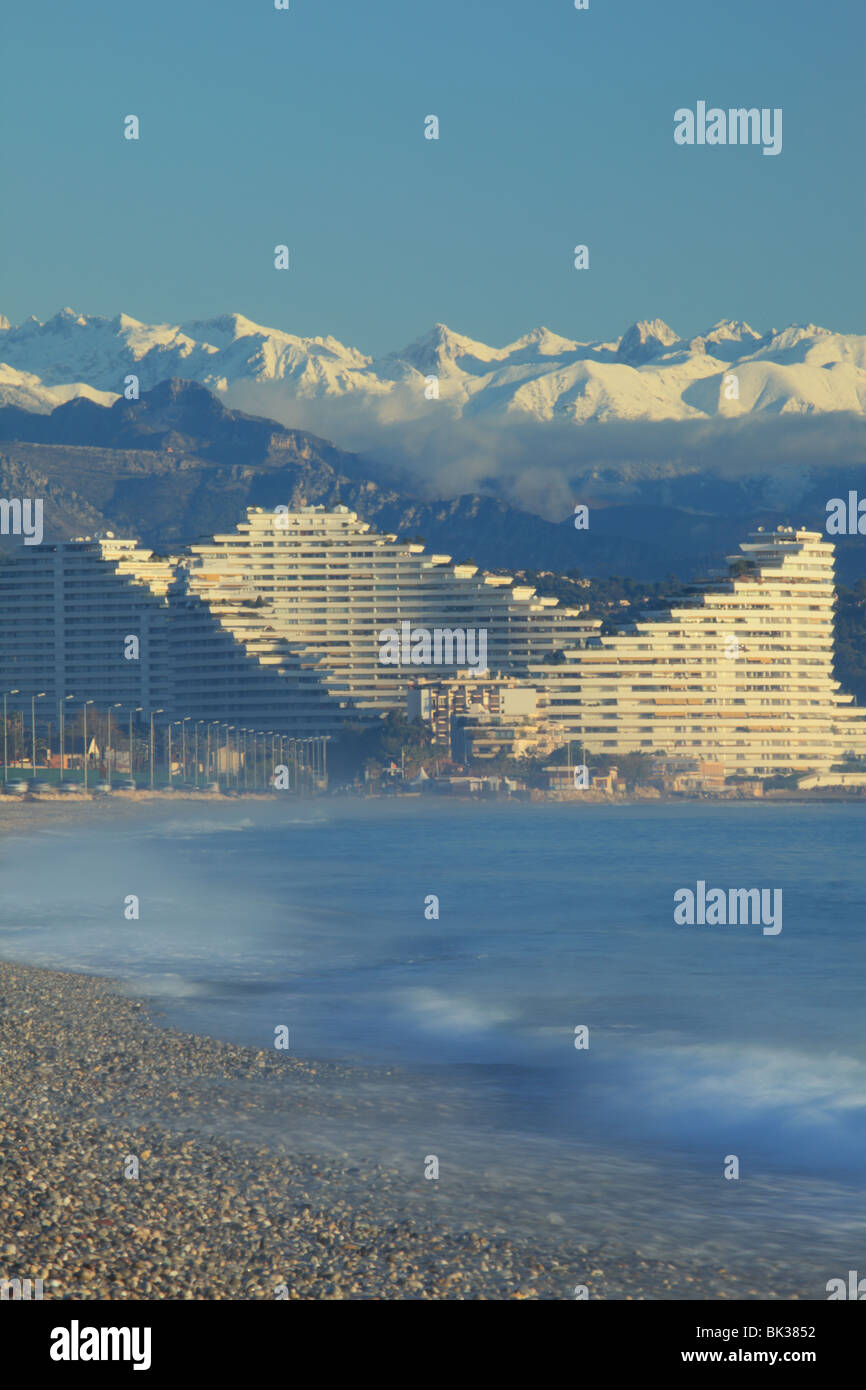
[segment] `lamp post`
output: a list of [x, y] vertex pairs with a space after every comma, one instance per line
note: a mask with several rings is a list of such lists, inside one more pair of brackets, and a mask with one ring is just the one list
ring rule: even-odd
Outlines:
[[196, 789], [199, 789], [199, 726], [205, 721], [197, 720], [194, 726], [194, 749], [195, 771], [195, 776], [194, 780]]
[[150, 789], [154, 790], [154, 715], [164, 712], [163, 708], [150, 711]]
[[83, 701], [83, 757], [84, 779], [84, 791], [87, 792], [88, 786], [88, 761], [89, 763], [87, 736], [87, 707], [95, 702], [92, 700]]
[[36, 773], [36, 729], [35, 706], [36, 700], [45, 697], [46, 691], [31, 695], [31, 703], [32, 745], [32, 772], [34, 780]]
[[131, 780], [135, 781], [134, 774], [134, 746], [133, 723], [133, 715], [136, 713], [144, 713], [143, 707], [134, 707], [130, 709], [129, 731], [130, 739], [130, 751], [129, 755], [130, 767], [130, 776]]
[[3, 780], [5, 784], [8, 776], [8, 743], [7, 720], [7, 697], [16, 695], [21, 692], [17, 689], [3, 693], [3, 740], [4, 746], [3, 769]]
[[119, 702], [107, 707], [107, 739], [106, 762], [106, 770], [108, 786], [111, 787], [111, 709], [121, 709], [121, 705]]
[[182, 780], [182, 785], [185, 786], [187, 781], [187, 749], [185, 724], [191, 719], [191, 716], [187, 716], [180, 720], [182, 737], [182, 765], [183, 769]]
[[59, 781], [62, 785], [64, 778], [64, 763], [65, 759], [64, 746], [65, 720], [65, 703], [76, 698], [72, 695], [68, 695], [58, 700], [59, 726], [59, 744], [60, 762]]

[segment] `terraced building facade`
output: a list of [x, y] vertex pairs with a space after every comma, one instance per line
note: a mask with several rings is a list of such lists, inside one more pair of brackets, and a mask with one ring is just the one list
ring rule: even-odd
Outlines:
[[[391, 710], [404, 710], [410, 680], [455, 675], [456, 663], [388, 666], [381, 661], [379, 635], [387, 628], [485, 630], [488, 671], [539, 689], [548, 721], [592, 753], [636, 752], [722, 762], [727, 775], [824, 771], [850, 756], [866, 756], [866, 720], [833, 676], [834, 551], [821, 533], [787, 528], [752, 534], [724, 573], [689, 587], [663, 610], [645, 614], [616, 634], [602, 634], [600, 623], [504, 576], [491, 576], [371, 528], [349, 509], [310, 507], [298, 511], [250, 509], [236, 529], [191, 546], [180, 556], [158, 557], [132, 540], [113, 538], [24, 548], [15, 560], [0, 564], [0, 691], [18, 689], [21, 703], [38, 691], [47, 700], [73, 696], [171, 718], [216, 721], [298, 737], [338, 734], [346, 722], [367, 722]], [[125, 642], [130, 634], [139, 637], [139, 659], [127, 660]]]
[[548, 719], [590, 752], [622, 755], [631, 752], [723, 762], [726, 774], [763, 775], [792, 771], [826, 770], [850, 756], [866, 757], [866, 711], [855, 709], [851, 696], [842, 693], [833, 673], [834, 546], [818, 532], [782, 527], [753, 533], [728, 560], [729, 572], [690, 586], [664, 610], [649, 613], [613, 635], [594, 634], [567, 652], [564, 664], [541, 663], [532, 669], [532, 682], [548, 691]]
[[336, 733], [347, 720], [365, 720], [404, 707], [409, 680], [421, 674], [455, 674], [457, 661], [443, 661], [434, 666], [393, 666], [382, 663], [379, 633], [408, 623], [411, 628], [485, 629], [488, 669], [525, 677], [531, 663], [584, 638], [594, 628], [582, 614], [503, 576], [480, 575], [474, 565], [453, 565], [447, 555], [427, 554], [423, 545], [374, 531], [350, 509], [312, 507], [296, 512], [251, 509], [236, 530], [190, 548], [170, 597], [176, 676], [175, 703], [211, 719], [239, 718], [299, 734]]

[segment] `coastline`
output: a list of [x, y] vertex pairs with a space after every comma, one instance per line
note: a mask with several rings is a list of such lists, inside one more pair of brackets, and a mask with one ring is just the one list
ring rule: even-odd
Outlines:
[[[350, 1112], [366, 1074], [365, 1069], [296, 1059], [157, 1026], [144, 1002], [127, 997], [108, 979], [0, 962], [0, 1129], [4, 1135], [0, 1173], [0, 1279], [43, 1279], [45, 1299], [572, 1299], [578, 1283], [594, 1298], [630, 1300], [794, 1299], [810, 1296], [793, 1286], [791, 1271], [757, 1260], [750, 1271], [719, 1269], [697, 1259], [649, 1259], [637, 1250], [582, 1244], [554, 1229], [542, 1242], [515, 1238], [499, 1225], [474, 1222], [471, 1230], [443, 1218], [447, 1199], [417, 1168], [410, 1174], [344, 1153], [289, 1154], [260, 1139], [226, 1137], [226, 1118], [235, 1132], [273, 1115], [276, 1094], [289, 1132], [293, 1115], [299, 1119]], [[139, 1161], [139, 1177], [124, 1176], [131, 1155]]]
[[[157, 807], [192, 803], [208, 807], [285, 802], [279, 792], [247, 792], [231, 795], [202, 792], [144, 790], [93, 795], [0, 796], [0, 834], [49, 828], [53, 825], [110, 822], [120, 813], [133, 815]], [[426, 806], [434, 804], [445, 809], [450, 805], [559, 805], [591, 808], [638, 805], [647, 808], [686, 805], [776, 806], [782, 804], [812, 805], [825, 804], [866, 804], [866, 795], [848, 790], [818, 789], [804, 792], [775, 791], [763, 796], [660, 795], [543, 792], [520, 798], [475, 796], [454, 794], [444, 797], [424, 797], [417, 794], [344, 798], [339, 796], [291, 797], [290, 804], [338, 808], [348, 802], [358, 806], [365, 802], [399, 801], [402, 808], [410, 800]]]

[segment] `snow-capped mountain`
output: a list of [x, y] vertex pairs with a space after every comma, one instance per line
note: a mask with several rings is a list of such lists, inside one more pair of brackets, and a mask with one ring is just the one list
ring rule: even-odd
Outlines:
[[228, 396], [242, 383], [278, 384], [282, 401], [354, 399], [359, 405], [388, 408], [404, 419], [443, 408], [456, 417], [575, 422], [691, 420], [758, 412], [770, 414], [866, 413], [866, 338], [807, 325], [760, 333], [745, 323], [725, 320], [687, 341], [660, 319], [635, 323], [618, 339], [584, 342], [567, 339], [542, 326], [503, 347], [493, 347], [439, 325], [404, 348], [376, 359], [329, 336], [306, 338], [257, 324], [237, 313], [179, 324], [146, 324], [122, 314], [111, 319], [63, 310], [44, 323], [32, 318], [15, 327], [0, 315], [0, 402], [46, 412], [77, 394], [108, 403], [123, 391], [125, 377], [134, 372], [143, 392], [171, 376], [194, 380]]

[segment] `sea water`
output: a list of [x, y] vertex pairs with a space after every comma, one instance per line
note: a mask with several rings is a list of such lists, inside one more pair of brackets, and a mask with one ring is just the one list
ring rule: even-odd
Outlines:
[[[307, 1151], [330, 1148], [420, 1169], [429, 1153], [439, 1156], [441, 1189], [452, 1179], [453, 1215], [469, 1222], [482, 1213], [525, 1235], [547, 1222], [598, 1242], [620, 1241], [654, 1255], [687, 1252], [730, 1263], [758, 1252], [802, 1269], [806, 1296], [824, 1297], [822, 1280], [864, 1264], [866, 1141], [866, 897], [862, 849], [865, 808], [856, 803], [490, 804], [420, 799], [159, 803], [150, 811], [76, 829], [74, 821], [0, 846], [0, 957], [106, 975], [151, 1001], [163, 1023], [267, 1049], [288, 1028], [291, 1055], [359, 1066], [351, 1103], [295, 1121], [267, 1138]], [[674, 894], [697, 885], [781, 891], [784, 928], [770, 936], [758, 925], [677, 925]]]

